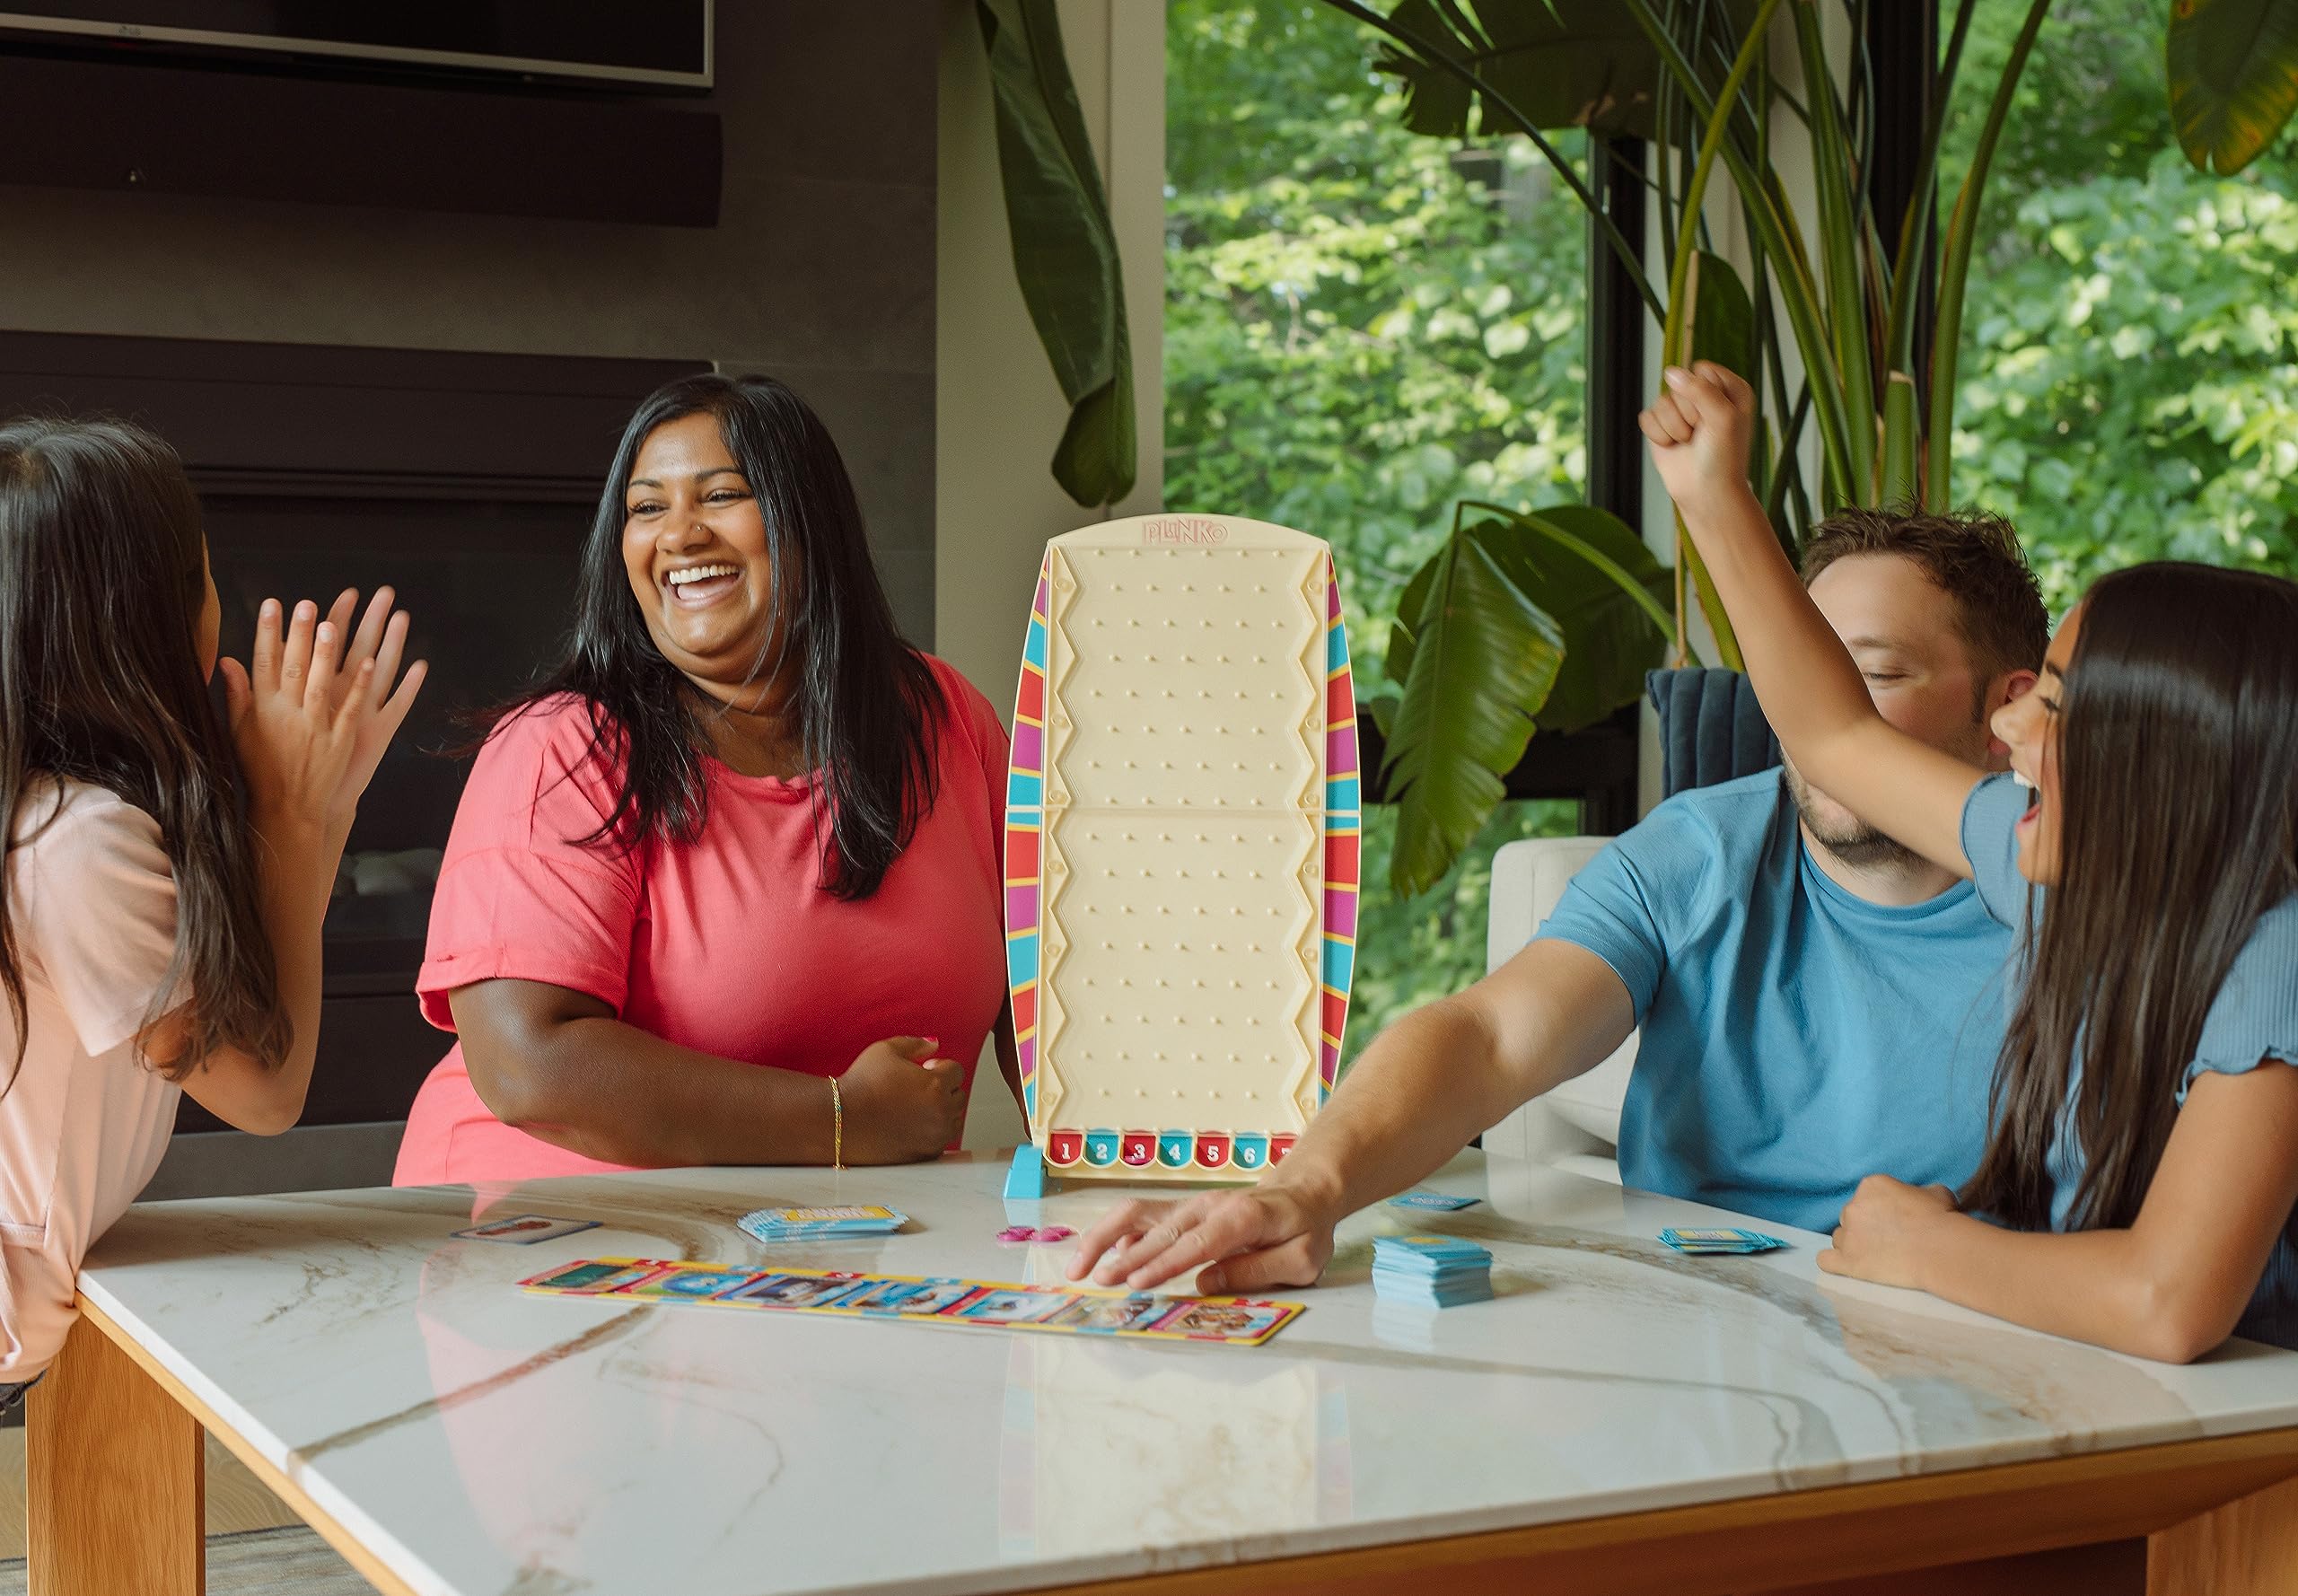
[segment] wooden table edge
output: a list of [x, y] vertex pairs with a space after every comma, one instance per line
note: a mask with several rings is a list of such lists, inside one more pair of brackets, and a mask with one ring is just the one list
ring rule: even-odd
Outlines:
[[[1026, 1583], [1013, 1589], [1073, 1596], [1213, 1596], [1249, 1585], [1257, 1592], [1303, 1589], [1390, 1596], [1399, 1580], [1444, 1579], [1448, 1591], [1524, 1590], [1530, 1581], [1567, 1579], [1576, 1596], [1609, 1596], [1662, 1585], [1685, 1595], [1861, 1577], [2161, 1533], [2298, 1479], [2298, 1426], [2098, 1451], [1513, 1528], [1072, 1583]], [[80, 1296], [80, 1312], [385, 1596], [419, 1595], [98, 1304]]]
[[1076, 1583], [1031, 1585], [1031, 1596], [1212, 1596], [1250, 1585], [1256, 1592], [1311, 1590], [1339, 1596], [1390, 1596], [1400, 1588], [1441, 1588], [1450, 1592], [1570, 1590], [1576, 1596], [1618, 1596], [1662, 1589], [1676, 1596], [1773, 1590], [1838, 1580], [1847, 1581], [2162, 1534], [2298, 1479], [2298, 1426], [2039, 1459], [1479, 1532]]
[[81, 1318], [99, 1329], [235, 1457], [383, 1596], [420, 1596], [415, 1588], [385, 1565], [375, 1554], [315, 1501], [304, 1487], [269, 1460], [104, 1310], [82, 1293], [76, 1301]]

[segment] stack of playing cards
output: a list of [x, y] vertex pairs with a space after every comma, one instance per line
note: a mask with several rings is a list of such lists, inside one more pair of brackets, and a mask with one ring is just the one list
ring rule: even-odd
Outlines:
[[1455, 1238], [1420, 1235], [1375, 1238], [1373, 1278], [1378, 1295], [1384, 1301], [1410, 1302], [1442, 1308], [1490, 1299], [1493, 1294], [1489, 1276], [1491, 1256], [1486, 1248]]
[[834, 1206], [764, 1208], [744, 1215], [737, 1222], [743, 1231], [761, 1242], [836, 1240], [881, 1235], [900, 1230], [908, 1222], [908, 1216], [899, 1211], [873, 1204]]
[[1660, 1232], [1660, 1241], [1681, 1252], [1693, 1255], [1762, 1253], [1787, 1246], [1782, 1239], [1748, 1229], [1733, 1228], [1670, 1228]]

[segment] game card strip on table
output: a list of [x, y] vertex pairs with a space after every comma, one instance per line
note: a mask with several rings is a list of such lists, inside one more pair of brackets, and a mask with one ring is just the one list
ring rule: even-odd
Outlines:
[[732, 1267], [706, 1263], [610, 1258], [565, 1264], [519, 1284], [536, 1294], [678, 1302], [862, 1318], [896, 1319], [939, 1324], [1259, 1346], [1303, 1312], [1305, 1304], [1236, 1297], [1122, 1295], [950, 1277], [921, 1277], [801, 1269]]

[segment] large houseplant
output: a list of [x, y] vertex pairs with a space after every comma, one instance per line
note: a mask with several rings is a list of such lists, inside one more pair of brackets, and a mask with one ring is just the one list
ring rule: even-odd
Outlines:
[[[1946, 504], [1964, 295], [1989, 164], [2051, 0], [2030, 0], [2005, 66], [1991, 85], [1966, 174], [1942, 223], [1934, 188], [1943, 130], [1977, 0], [1957, 0], [1927, 98], [1930, 112], [1905, 214], [1879, 215], [1873, 189], [1874, 97], [1863, 72], [1834, 70], [1819, 0], [1399, 0], [1383, 13], [1357, 0], [1323, 1], [1383, 36], [1380, 66], [1406, 84], [1405, 118], [1415, 131], [1458, 138], [1524, 136], [1539, 147], [1627, 271], [1660, 329], [1663, 361], [1716, 358], [1752, 381], [1762, 409], [1755, 483], [1791, 541], [1837, 504]], [[1452, 539], [1430, 565], [1427, 609], [1399, 609], [1404, 697], [1393, 714], [1389, 776], [1403, 800], [1393, 881], [1411, 891], [1435, 881], [1497, 803], [1501, 775], [1521, 754], [1558, 672], [1540, 645], [1545, 585], [1499, 592], [1512, 550], [1555, 544], [1539, 521], [1459, 522]], [[2182, 146], [2197, 167], [2229, 173], [2257, 157], [2298, 109], [2298, 0], [2168, 0], [2165, 46], [2171, 112]], [[1546, 135], [1568, 127], [1649, 140], [1662, 247], [1656, 274]], [[1679, 661], [1688, 656], [1688, 597], [1698, 602], [1720, 663], [1738, 668], [1736, 640], [1679, 525], [1672, 639]], [[1736, 207], [1750, 245], [1750, 279], [1706, 245], [1717, 203]], [[1806, 132], [1809, 159], [1785, 171], [1772, 136], [1785, 118]], [[1772, 76], [1770, 45], [1777, 31], [1793, 38], [1792, 82]], [[1842, 0], [1852, 35], [1863, 32], [1866, 5], [1899, 0]], [[1594, 685], [1627, 702], [1636, 685], [1618, 670]], [[1804, 480], [1805, 427], [1817, 434], [1818, 481]], [[1934, 313], [1924, 340], [1923, 285], [1935, 261]], [[1791, 204], [1792, 177], [1807, 180], [1811, 214]], [[1617, 624], [1636, 627], [1642, 618], [1616, 605]], [[1731, 180], [1727, 193], [1712, 186], [1719, 165]], [[1622, 592], [1639, 583], [1614, 567]]]
[[[1995, 83], [1967, 177], [1941, 236], [1936, 316], [1928, 346], [1918, 351], [1918, 286], [1934, 238], [1931, 170], [1974, 0], [1962, 0], [1943, 51], [1908, 215], [1881, 218], [1868, 181], [1876, 130], [1871, 98], [1835, 70], [1815, 0], [1400, 0], [1384, 13], [1356, 0], [1324, 0], [1383, 36], [1379, 66], [1405, 83], [1404, 115], [1415, 131], [1459, 138], [1530, 137], [1584, 206], [1657, 323], [1664, 361], [1715, 358], [1755, 382], [1762, 403], [1756, 484], [1792, 536], [1832, 504], [1944, 500], [1947, 460], [1925, 439], [1946, 436], [1964, 279], [1988, 162], [2048, 0], [2033, 0], [2005, 71]], [[1502, 669], [1541, 628], [1549, 577], [1502, 589], [1512, 546], [1556, 548], [1554, 509], [1532, 517], [1467, 521], [1432, 564], [1425, 610], [1399, 609], [1406, 670], [1390, 739], [1390, 784], [1403, 798], [1393, 879], [1400, 891], [1436, 880], [1499, 801], [1501, 776], [1521, 753], [1558, 673], [1539, 657]], [[1548, 135], [1571, 127], [1650, 140], [1661, 237], [1655, 272]], [[1672, 614], [1658, 630], [1688, 657], [1689, 607], [1700, 607], [1720, 663], [1738, 666], [1736, 642], [1689, 546], [1678, 536]], [[1723, 206], [1736, 208], [1751, 247], [1746, 277], [1710, 245], [1710, 229]], [[1789, 165], [1773, 138], [1783, 116], [1808, 128], [1810, 155]], [[1601, 573], [1631, 603], [1650, 575], [1615, 557]], [[1775, 77], [1769, 58], [1775, 24], [1793, 39], [1793, 82]], [[1632, 700], [1637, 686], [1631, 671], [1598, 684], [1614, 702]], [[1805, 480], [1805, 429], [1817, 434], [1818, 479]], [[1648, 613], [1615, 605], [1619, 624], [1652, 628]], [[1789, 198], [1806, 181], [1816, 202], [1806, 217]]]

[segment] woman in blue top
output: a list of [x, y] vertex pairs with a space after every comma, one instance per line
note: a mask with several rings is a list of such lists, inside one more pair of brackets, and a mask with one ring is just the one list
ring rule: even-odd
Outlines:
[[1666, 389], [1640, 419], [1655, 462], [1737, 627], [1750, 676], [1785, 750], [1809, 781], [1901, 843], [1970, 877], [1992, 914], [2020, 928], [2018, 997], [1996, 1072], [1989, 1142], [1978, 1172], [1960, 1196], [1871, 1175], [1845, 1211], [1823, 1269], [1925, 1291], [2016, 1322], [2158, 1360], [2190, 1362], [2233, 1334], [2298, 1347], [2298, 585], [2267, 576], [2174, 563], [2141, 566], [2101, 579], [2067, 616], [2047, 653], [2039, 686], [1993, 717], [2013, 772], [1973, 782], [1969, 767], [1896, 731], [1877, 715], [1848, 656], [1803, 593], [1747, 483], [1753, 396], [1732, 373], [1707, 364], [1666, 373]]

